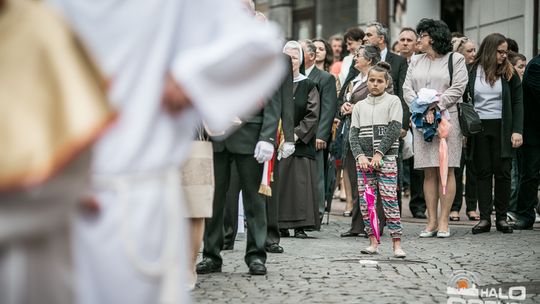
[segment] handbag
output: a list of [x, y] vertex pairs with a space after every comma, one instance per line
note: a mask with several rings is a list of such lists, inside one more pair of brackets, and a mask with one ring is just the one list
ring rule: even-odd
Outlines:
[[186, 209], [188, 218], [196, 218], [211, 217], [215, 183], [214, 179], [213, 152], [212, 143], [205, 138], [203, 128], [197, 128], [197, 138], [193, 142], [188, 156], [181, 169], [181, 176], [182, 188], [184, 196]]
[[[483, 129], [481, 120], [477, 112], [475, 111], [473, 103], [471, 101], [472, 99], [470, 93], [470, 89], [467, 81], [467, 85], [463, 99], [463, 102], [457, 103], [458, 115], [459, 122], [462, 134], [466, 137], [469, 137], [481, 132]], [[453, 67], [453, 53], [451, 53], [449, 57], [448, 66], [450, 77], [450, 86], [452, 85]]]

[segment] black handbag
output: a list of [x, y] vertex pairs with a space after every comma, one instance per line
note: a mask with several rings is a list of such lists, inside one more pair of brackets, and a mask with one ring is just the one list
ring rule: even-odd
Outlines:
[[[475, 110], [471, 99], [469, 86], [467, 81], [467, 85], [463, 99], [463, 102], [457, 104], [458, 114], [461, 131], [465, 137], [469, 137], [475, 135], [483, 130], [482, 123], [478, 114]], [[450, 77], [450, 87], [452, 83], [453, 73], [453, 53], [451, 53], [449, 57], [448, 66]]]

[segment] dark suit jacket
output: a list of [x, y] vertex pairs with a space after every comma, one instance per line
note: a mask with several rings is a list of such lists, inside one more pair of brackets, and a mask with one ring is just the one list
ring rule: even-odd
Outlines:
[[320, 113], [318, 126], [316, 135], [316, 139], [322, 140], [328, 143], [330, 139], [332, 124], [335, 116], [337, 105], [337, 94], [335, 78], [329, 73], [320, 70], [315, 66], [308, 76], [317, 86], [320, 97]]
[[403, 97], [403, 84], [405, 80], [408, 67], [406, 58], [399, 55], [393, 53], [388, 50], [385, 61], [390, 64], [391, 68], [390, 74], [391, 74], [393, 80], [394, 94], [400, 98], [402, 104], [403, 112], [402, 128], [408, 131], [410, 118], [411, 112], [410, 114], [409, 108], [405, 101]]
[[341, 106], [344, 104], [345, 100], [345, 96], [347, 89], [347, 87], [352, 80], [358, 76], [359, 72], [355, 67], [354, 69], [354, 62], [350, 67], [346, 78], [343, 84], [341, 84], [341, 89], [338, 98], [336, 113], [336, 117], [340, 118], [341, 119], [343, 118], [340, 111]]
[[540, 123], [538, 123], [540, 111], [540, 55], [536, 55], [528, 64], [523, 77], [523, 97], [524, 117], [523, 136], [524, 144], [536, 146], [540, 146]]

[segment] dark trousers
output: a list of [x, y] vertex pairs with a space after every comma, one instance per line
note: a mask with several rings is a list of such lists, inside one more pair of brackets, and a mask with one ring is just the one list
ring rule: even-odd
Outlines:
[[233, 246], [235, 241], [238, 229], [238, 209], [239, 195], [241, 190], [240, 185], [239, 177], [234, 160], [231, 164], [230, 178], [229, 185], [226, 196], [226, 203], [224, 213], [224, 244]]
[[518, 195], [516, 212], [519, 217], [519, 220], [523, 221], [525, 225], [533, 225], [535, 221], [535, 211], [534, 209], [538, 202], [538, 189], [540, 182], [540, 146], [527, 145], [523, 145], [521, 149], [522, 155], [523, 165], [522, 169]]
[[465, 199], [467, 208], [467, 212], [468, 211], [476, 210], [478, 205], [477, 184], [477, 179], [475, 166], [474, 159], [467, 159], [466, 162], [466, 168], [465, 173], [466, 171], [465, 195]]
[[[511, 178], [511, 158], [501, 158], [501, 151], [502, 142], [501, 133], [501, 119], [494, 119], [492, 120], [482, 120], [482, 124], [484, 129], [481, 133], [475, 136], [474, 159], [476, 167], [477, 181], [477, 192], [481, 219], [490, 221], [493, 204], [495, 204], [496, 216], [496, 221], [506, 220], [508, 206], [510, 198]], [[494, 199], [492, 195], [493, 183], [493, 178], [495, 179], [494, 192]]]
[[[351, 182], [352, 196], [352, 200], [353, 204], [351, 225], [350, 232], [355, 233], [365, 233], [365, 227], [361, 211], [358, 197], [359, 195], [356, 165], [356, 161], [353, 156], [351, 151], [349, 148], [346, 158], [344, 166], [348, 173]], [[381, 201], [378, 195], [376, 204], [378, 219], [379, 217], [379, 226], [382, 235], [383, 228], [386, 222], [385, 219], [384, 212]]]
[[[468, 189], [465, 185], [466, 195], [466, 213], [476, 211], [477, 207], [476, 192], [476, 178], [474, 174], [474, 171], [472, 162], [466, 162], [466, 152], [464, 147], [461, 155], [460, 168], [454, 168], [454, 173], [456, 181], [456, 191], [454, 200], [451, 209], [451, 211], [459, 212], [461, 209], [463, 201], [463, 190], [464, 186], [463, 181], [463, 173], [466, 167], [466, 184], [467, 182], [472, 189]], [[472, 192], [472, 199], [467, 199], [469, 192]], [[473, 174], [469, 174], [470, 169]]]
[[213, 216], [205, 225], [203, 257], [211, 259], [220, 265], [222, 261], [220, 253], [224, 241], [223, 232], [223, 228], [224, 210], [226, 202], [226, 194], [229, 187], [229, 183], [231, 175], [231, 161], [235, 162], [244, 199], [243, 203], [247, 224], [247, 240], [245, 257], [245, 261], [248, 265], [254, 261], [266, 262], [266, 253], [264, 247], [267, 227], [265, 202], [263, 196], [258, 193], [262, 175], [263, 165], [258, 163], [251, 154], [239, 154], [231, 153], [226, 150], [224, 152], [214, 152], [214, 165], [215, 187], [213, 206]]
[[280, 244], [279, 221], [279, 188], [277, 182], [279, 178], [279, 161], [275, 161], [273, 169], [273, 180], [271, 184], [272, 196], [265, 198], [266, 202], [267, 228], [267, 236], [265, 242], [267, 246], [273, 244]]
[[426, 209], [426, 204], [424, 196], [423, 186], [424, 182], [424, 174], [423, 170], [414, 169], [414, 157], [409, 159], [410, 177], [410, 196], [409, 209], [413, 215], [418, 212], [425, 213]]

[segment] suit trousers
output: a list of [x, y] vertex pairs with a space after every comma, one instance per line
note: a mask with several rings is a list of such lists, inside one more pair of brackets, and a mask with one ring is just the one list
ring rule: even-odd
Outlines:
[[538, 188], [540, 184], [540, 146], [525, 144], [522, 148], [522, 152], [523, 164], [527, 164], [522, 167], [516, 210], [519, 219], [527, 225], [534, 225], [536, 213], [534, 209], [538, 202]]
[[280, 244], [279, 221], [279, 189], [278, 185], [279, 175], [279, 161], [274, 162], [273, 173], [273, 180], [271, 184], [272, 196], [266, 198], [267, 231], [266, 244], [268, 246], [272, 244]]
[[424, 182], [424, 174], [423, 170], [414, 169], [414, 157], [409, 159], [410, 177], [410, 196], [409, 209], [413, 215], [418, 212], [425, 213], [426, 209], [426, 204], [424, 196], [423, 186]]
[[[494, 119], [492, 120], [482, 120], [482, 124], [484, 128], [482, 132], [475, 136], [474, 159], [476, 167], [477, 179], [477, 192], [481, 219], [490, 221], [494, 203], [496, 210], [496, 220], [506, 220], [508, 206], [510, 198], [511, 178], [511, 158], [501, 158], [501, 151], [502, 140], [501, 135], [501, 119]], [[494, 192], [494, 199], [492, 195], [493, 183], [493, 178], [495, 179]]]
[[266, 262], [266, 253], [264, 247], [267, 231], [266, 210], [264, 197], [258, 193], [262, 175], [263, 165], [258, 163], [254, 158], [252, 154], [242, 154], [232, 153], [225, 150], [221, 152], [214, 152], [214, 161], [215, 189], [213, 207], [213, 215], [211, 219], [207, 221], [205, 227], [203, 257], [208, 258], [219, 264], [222, 264], [222, 258], [220, 252], [224, 242], [223, 229], [224, 210], [226, 203], [226, 194], [229, 187], [229, 183], [231, 175], [231, 161], [235, 162], [244, 199], [243, 203], [247, 224], [247, 240], [245, 258], [245, 262], [249, 265], [252, 261]]
[[237, 235], [238, 227], [238, 207], [240, 190], [240, 185], [238, 171], [236, 168], [236, 163], [233, 161], [231, 165], [230, 181], [226, 196], [226, 203], [224, 213], [224, 244], [233, 246]]
[[[474, 164], [471, 164], [471, 162], [466, 161], [466, 148], [462, 149], [462, 154], [459, 168], [454, 168], [454, 174], [456, 182], [456, 191], [453, 203], [451, 209], [451, 211], [459, 212], [461, 209], [463, 201], [463, 189], [465, 186], [466, 194], [466, 212], [476, 211], [477, 207], [476, 194], [476, 178], [474, 174]], [[466, 177], [466, 182], [469, 186], [469, 188], [463, 184], [463, 174], [465, 170], [467, 172]], [[467, 195], [468, 194], [472, 194], [472, 199], [471, 195]]]
[[316, 151], [316, 158], [318, 174], [317, 177], [317, 188], [318, 198], [317, 196], [318, 203], [318, 207], [321, 218], [325, 211], [326, 191], [327, 176], [328, 166], [328, 150], [326, 149]]

